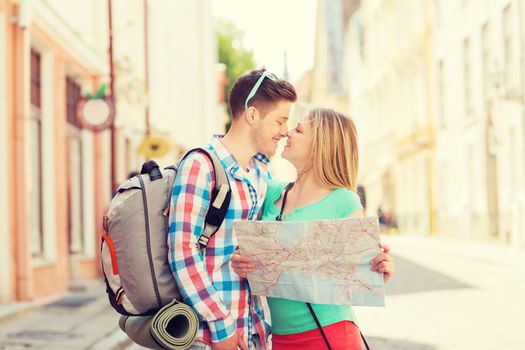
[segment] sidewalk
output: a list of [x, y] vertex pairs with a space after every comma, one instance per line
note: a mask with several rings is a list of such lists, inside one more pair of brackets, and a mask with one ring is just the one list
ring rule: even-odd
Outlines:
[[64, 296], [46, 303], [24, 303], [0, 304], [0, 349], [60, 350], [73, 349], [108, 350], [115, 350], [123, 348], [131, 343], [127, 337], [118, 327], [118, 315], [109, 305], [105, 292], [105, 286], [99, 281], [88, 281], [80, 287]]
[[[381, 239], [390, 246], [397, 261], [397, 272], [387, 287], [386, 308], [355, 307], [359, 323], [373, 350], [485, 350], [496, 349], [521, 350], [525, 341], [521, 325], [525, 316], [525, 249], [518, 249], [502, 245], [482, 242], [410, 236], [385, 236]], [[28, 303], [0, 304], [0, 349], [56, 350], [75, 349], [105, 350], [138, 349], [117, 326], [118, 314], [112, 310], [108, 303], [103, 284], [97, 280], [81, 290], [69, 294], [57, 300], [45, 303]], [[428, 281], [437, 280], [432, 286]], [[400, 285], [404, 288], [393, 288]]]
[[365, 335], [372, 340], [372, 349], [405, 350], [464, 350], [477, 349], [481, 350], [498, 349], [516, 350], [523, 349], [525, 338], [521, 324], [525, 316], [525, 249], [519, 249], [495, 243], [456, 240], [430, 237], [400, 236], [382, 236], [382, 240], [390, 246], [394, 257], [397, 261], [397, 271], [391, 282], [386, 285], [386, 308], [376, 308], [356, 307], [359, 323]]
[[[493, 243], [478, 241], [461, 240], [433, 237], [411, 236], [387, 236], [380, 238], [392, 248], [392, 253], [412, 260], [424, 266], [451, 276], [471, 285], [479, 287], [490, 287], [499, 281], [516, 281], [515, 287], [525, 288], [525, 248], [513, 247], [499, 243]], [[516, 276], [522, 276], [521, 280]]]

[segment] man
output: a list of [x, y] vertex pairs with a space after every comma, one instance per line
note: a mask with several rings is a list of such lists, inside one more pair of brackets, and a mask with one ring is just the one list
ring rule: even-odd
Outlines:
[[217, 156], [225, 170], [232, 190], [230, 205], [225, 219], [221, 227], [211, 238], [202, 255], [197, 247], [197, 240], [202, 232], [205, 215], [209, 206], [214, 176], [212, 162], [200, 152], [193, 152], [181, 164], [173, 188], [170, 219], [169, 248], [169, 262], [184, 300], [197, 312], [201, 321], [196, 341], [191, 349], [210, 349], [219, 350], [265, 348], [269, 328], [264, 319], [263, 309], [260, 299], [251, 295], [246, 280], [239, 277], [232, 269], [229, 262], [232, 255], [238, 247], [236, 238], [233, 234], [233, 221], [237, 219], [252, 220], [256, 218], [263, 202], [269, 177], [268, 157], [275, 153], [279, 139], [287, 135], [287, 123], [292, 103], [296, 101], [296, 92], [291, 84], [274, 76], [265, 70], [254, 70], [240, 77], [233, 87], [229, 100], [232, 117], [232, 126], [224, 137], [215, 136], [205, 148]]

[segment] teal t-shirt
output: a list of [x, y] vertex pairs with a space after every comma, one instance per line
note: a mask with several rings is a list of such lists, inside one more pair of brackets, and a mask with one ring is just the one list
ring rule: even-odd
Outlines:
[[[290, 212], [284, 221], [308, 221], [343, 218], [362, 208], [359, 197], [355, 192], [343, 188], [334, 190], [322, 199], [316, 202]], [[317, 328], [315, 323], [306, 303], [288, 299], [267, 297], [271, 313], [272, 333], [281, 335], [302, 333]], [[325, 304], [311, 304], [322, 326], [328, 325], [345, 320], [356, 322], [356, 318], [352, 308], [348, 306]], [[287, 183], [274, 181], [270, 181], [262, 208], [262, 220], [275, 221], [281, 210], [275, 206], [274, 202], [279, 199]]]

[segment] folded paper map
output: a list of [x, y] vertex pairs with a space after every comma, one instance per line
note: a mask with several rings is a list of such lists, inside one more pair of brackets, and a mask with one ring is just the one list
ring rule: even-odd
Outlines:
[[258, 295], [284, 298], [319, 304], [329, 304], [363, 306], [384, 306], [384, 288], [383, 275], [371, 270], [370, 261], [381, 253], [378, 221], [377, 217], [365, 217], [315, 221], [282, 222], [274, 221], [254, 221], [238, 220], [234, 222], [234, 231], [238, 239], [241, 254], [249, 257], [256, 265], [256, 270], [248, 274], [248, 279], [252, 293]]

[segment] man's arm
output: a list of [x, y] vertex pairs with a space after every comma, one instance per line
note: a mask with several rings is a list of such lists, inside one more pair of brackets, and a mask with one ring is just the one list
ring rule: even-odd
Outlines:
[[209, 325], [212, 342], [220, 342], [235, 335], [236, 329], [235, 321], [227, 307], [223, 304], [211, 281], [202, 256], [197, 248], [197, 240], [204, 228], [204, 219], [210, 203], [212, 181], [210, 177], [213, 167], [207, 157], [200, 153], [196, 153], [191, 155], [182, 162], [175, 180], [172, 195], [169, 221], [170, 225], [168, 241], [168, 254], [170, 266], [176, 279], [178, 287], [184, 299]]

